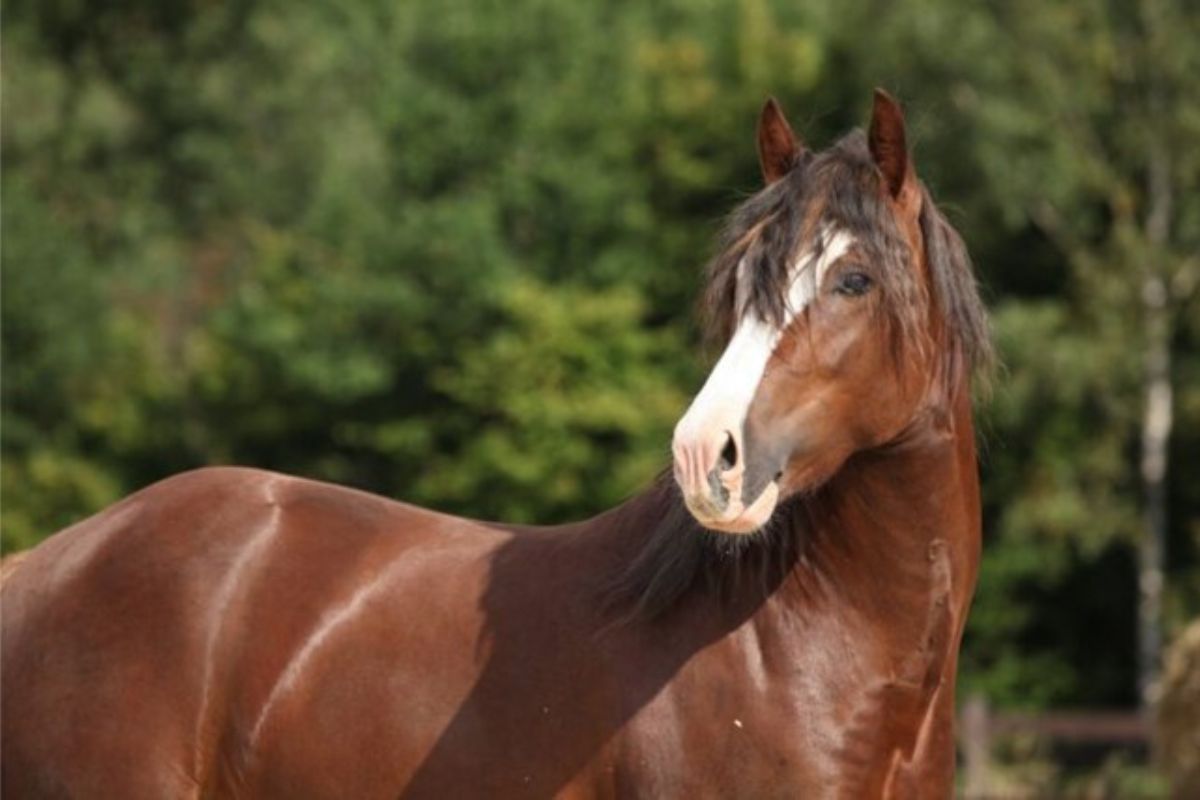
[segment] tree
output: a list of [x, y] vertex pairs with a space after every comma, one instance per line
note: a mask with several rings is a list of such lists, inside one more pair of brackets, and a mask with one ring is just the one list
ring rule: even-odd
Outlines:
[[[1193, 299], [1200, 270], [1200, 231], [1194, 222], [1200, 211], [1200, 163], [1191, 144], [1200, 133], [1200, 117], [1186, 111], [1187, 100], [1199, 88], [1200, 60], [1190, 43], [1200, 31], [1200, 21], [1180, 2], [1145, 0], [1131, 4], [1098, 2], [1071, 5], [1017, 4], [1006, 7], [998, 22], [1024, 54], [1010, 59], [1014, 87], [1025, 108], [1025, 120], [1036, 114], [1050, 123], [1030, 161], [1018, 202], [1036, 225], [1072, 263], [1077, 291], [1089, 293], [1088, 321], [1096, 327], [1122, 323], [1122, 337], [1141, 344], [1126, 355], [1141, 354], [1139, 438], [1142, 521], [1136, 536], [1139, 561], [1139, 696], [1149, 706], [1160, 660], [1164, 571], [1167, 530], [1168, 449], [1172, 431], [1173, 403], [1172, 355], [1184, 308]], [[1016, 125], [997, 125], [997, 142], [1030, 144]], [[993, 158], [993, 177], [1001, 184], [1002, 158]]]

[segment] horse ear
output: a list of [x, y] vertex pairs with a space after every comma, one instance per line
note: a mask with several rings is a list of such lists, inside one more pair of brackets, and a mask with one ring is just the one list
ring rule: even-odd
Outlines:
[[875, 88], [873, 108], [868, 137], [869, 147], [873, 159], [882, 174], [891, 197], [896, 200], [901, 200], [901, 191], [916, 182], [907, 148], [904, 117], [899, 103], [881, 88]]
[[757, 131], [757, 145], [760, 164], [765, 183], [769, 185], [780, 179], [792, 168], [803, 150], [803, 146], [793, 132], [775, 98], [770, 96], [765, 103], [760, 115]]

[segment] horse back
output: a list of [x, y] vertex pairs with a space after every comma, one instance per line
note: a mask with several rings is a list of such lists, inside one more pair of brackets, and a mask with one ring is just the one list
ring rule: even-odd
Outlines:
[[[46, 540], [4, 581], [2, 597], [3, 647], [3, 788], [6, 796], [193, 796], [216, 784], [232, 787], [255, 769], [250, 755], [263, 753], [311, 669], [322, 638], [347, 627], [362, 631], [372, 592], [395, 583], [397, 564], [437, 562], [439, 553], [460, 566], [460, 586], [472, 582], [469, 552], [489, 546], [482, 526], [340, 487], [255, 470], [212, 468], [179, 475], [150, 487]], [[419, 578], [430, 570], [411, 570]]]

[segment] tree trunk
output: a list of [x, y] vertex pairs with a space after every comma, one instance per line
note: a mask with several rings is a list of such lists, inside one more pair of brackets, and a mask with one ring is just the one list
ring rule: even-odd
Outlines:
[[1139, 697], [1144, 711], [1151, 711], [1153, 702], [1153, 689], [1157, 680], [1162, 643], [1161, 620], [1167, 516], [1166, 489], [1168, 446], [1172, 425], [1172, 398], [1169, 311], [1164, 283], [1158, 275], [1147, 280], [1143, 291], [1146, 343], [1144, 383], [1144, 402], [1141, 437], [1141, 474], [1144, 496], [1143, 530], [1139, 546]]
[[[1144, 400], [1141, 433], [1141, 476], [1144, 499], [1143, 529], [1139, 549], [1139, 697], [1144, 713], [1152, 714], [1162, 648], [1162, 605], [1167, 523], [1167, 500], [1168, 448], [1173, 423], [1171, 370], [1172, 306], [1166, 268], [1172, 209], [1171, 160], [1162, 137], [1151, 136], [1148, 149], [1147, 196], [1148, 203], [1145, 221], [1145, 236], [1148, 260], [1142, 295], [1145, 353], [1143, 386]], [[1157, 92], [1151, 92], [1151, 112], [1161, 112], [1161, 98]], [[1162, 120], [1161, 114], [1153, 113], [1154, 121]]]

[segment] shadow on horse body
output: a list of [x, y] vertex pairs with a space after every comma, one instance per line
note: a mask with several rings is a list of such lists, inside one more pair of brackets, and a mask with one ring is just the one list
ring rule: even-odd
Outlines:
[[972, 366], [986, 359], [986, 328], [964, 250], [914, 176], [898, 105], [878, 92], [869, 134], [854, 133], [816, 156], [799, 144], [773, 101], [764, 108], [757, 141], [767, 187], [736, 211], [709, 273], [707, 311], [727, 349], [674, 433], [674, 471], [628, 502], [589, 521], [555, 528], [522, 528], [455, 518], [348, 489], [255, 470], [215, 467], [167, 479], [48, 539], [6, 577], [3, 589], [3, 787], [6, 796], [488, 797], [928, 797], [949, 795], [953, 777], [953, 693], [957, 651], [978, 565], [979, 509], [969, 385]]

